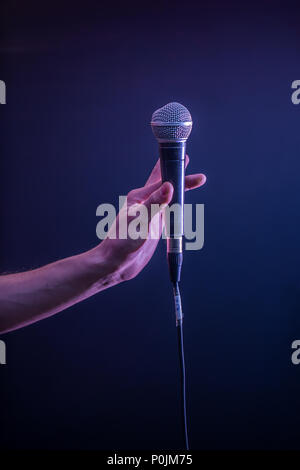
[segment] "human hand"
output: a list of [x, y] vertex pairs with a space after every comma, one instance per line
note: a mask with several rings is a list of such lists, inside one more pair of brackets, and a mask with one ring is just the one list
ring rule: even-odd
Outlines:
[[[97, 247], [105, 258], [107, 263], [111, 266], [114, 273], [114, 277], [119, 282], [134, 278], [146, 265], [150, 260], [156, 248], [162, 232], [162, 206], [160, 211], [151, 214], [151, 207], [153, 204], [165, 206], [171, 202], [173, 194], [173, 187], [171, 183], [167, 182], [162, 184], [159, 159], [144, 186], [130, 191], [127, 196], [127, 207], [122, 208], [107, 236]], [[141, 238], [133, 239], [128, 236], [125, 240], [119, 237], [119, 230], [120, 220], [127, 219], [127, 227], [134, 218], [140, 204], [145, 206], [149, 214], [148, 225], [148, 234], [145, 239]], [[205, 183], [206, 179], [205, 175], [201, 174], [194, 174], [185, 176], [185, 191], [197, 188], [201, 186]], [[186, 157], [185, 167], [189, 162], [189, 156]], [[135, 215], [131, 215], [134, 211]]]

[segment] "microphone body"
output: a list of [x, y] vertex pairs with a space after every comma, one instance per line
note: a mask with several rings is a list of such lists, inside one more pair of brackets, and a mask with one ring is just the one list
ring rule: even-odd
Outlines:
[[185, 164], [185, 158], [186, 142], [159, 142], [159, 148], [160, 162], [161, 168], [162, 182], [169, 181], [173, 186], [174, 190], [172, 199], [170, 203], [171, 209], [173, 205], [174, 210], [170, 212], [167, 230], [167, 257], [171, 282], [177, 284], [180, 280], [181, 268], [183, 260], [182, 242], [182, 238], [184, 234], [184, 186]]
[[159, 148], [162, 182], [168, 181], [173, 185], [174, 191], [170, 207], [171, 209], [169, 214], [167, 232], [167, 256], [169, 268], [170, 278], [174, 285], [180, 281], [181, 268], [183, 259], [182, 240], [184, 232], [184, 193], [185, 159], [186, 141], [190, 134], [192, 127], [192, 119], [190, 113], [184, 106], [179, 103], [173, 102], [166, 105], [154, 112], [152, 116], [151, 125], [153, 133], [159, 144]]

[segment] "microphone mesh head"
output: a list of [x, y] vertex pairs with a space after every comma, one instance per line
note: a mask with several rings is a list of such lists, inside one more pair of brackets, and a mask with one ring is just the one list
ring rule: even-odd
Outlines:
[[151, 125], [154, 136], [160, 141], [185, 141], [189, 137], [192, 127], [192, 118], [188, 109], [179, 103], [174, 102], [166, 105], [154, 112], [152, 116]]

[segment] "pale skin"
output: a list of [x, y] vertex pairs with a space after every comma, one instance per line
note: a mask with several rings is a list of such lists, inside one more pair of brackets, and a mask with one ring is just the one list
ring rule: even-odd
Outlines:
[[[133, 279], [149, 262], [158, 244], [159, 237], [153, 238], [149, 235], [147, 239], [112, 239], [108, 237], [91, 250], [58, 261], [37, 269], [19, 273], [0, 276], [0, 333], [8, 332], [28, 325], [58, 313], [75, 304], [103, 290], [127, 280]], [[168, 204], [172, 201], [173, 188], [170, 182], [161, 183], [160, 165], [158, 160], [144, 186], [130, 191], [127, 196], [127, 204], [128, 210], [135, 204], [144, 204], [151, 215], [151, 204]], [[205, 174], [193, 174], [185, 177], [185, 189], [190, 190], [202, 186], [206, 180]], [[149, 222], [149, 229], [161, 235], [162, 226], [161, 219], [162, 211], [158, 211]], [[115, 221], [117, 227], [122, 210]], [[190, 159], [186, 156], [186, 167]], [[133, 218], [129, 216], [128, 223]]]

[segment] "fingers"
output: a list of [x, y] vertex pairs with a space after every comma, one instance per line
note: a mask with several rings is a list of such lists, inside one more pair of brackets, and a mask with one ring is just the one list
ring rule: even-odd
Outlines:
[[[128, 203], [129, 205], [142, 202], [146, 200], [149, 196], [161, 186], [161, 179], [155, 183], [139, 188], [132, 190], [128, 195]], [[195, 189], [205, 184], [206, 180], [206, 176], [203, 174], [195, 174], [191, 175], [187, 175], [185, 178], [185, 192], [190, 190]]]
[[[154, 238], [156, 239], [160, 238], [161, 230], [161, 212], [170, 202], [173, 196], [173, 187], [171, 183], [167, 182], [163, 184], [159, 183], [147, 187], [152, 189], [152, 191], [147, 198], [143, 202], [139, 201], [135, 202], [131, 201], [128, 205], [128, 215], [127, 222], [129, 223], [128, 230], [130, 233], [130, 238], [133, 239], [140, 238], [145, 239], [149, 236], [149, 227], [151, 231], [150, 238]], [[138, 234], [137, 238], [134, 231], [136, 227], [131, 225], [137, 215], [139, 213], [140, 220], [143, 219], [142, 230]], [[141, 191], [145, 189], [141, 187]], [[121, 212], [118, 216], [121, 217]], [[157, 188], [157, 184], [160, 186]]]
[[194, 175], [189, 175], [185, 177], [185, 191], [195, 189], [205, 184], [206, 180], [206, 176], [203, 174], [192, 174]]
[[[149, 177], [144, 187], [138, 188], [131, 191], [128, 195], [128, 204], [130, 205], [138, 203], [141, 203], [149, 198], [152, 194], [158, 190], [161, 185], [161, 179], [160, 160], [158, 160]], [[197, 188], [201, 186], [205, 183], [206, 179], [205, 175], [201, 174], [195, 174], [193, 175], [189, 175], [185, 177], [185, 189], [186, 191]], [[187, 167], [190, 160], [187, 154], [185, 160], [185, 167]], [[160, 193], [156, 193], [157, 196]], [[169, 183], [170, 187], [172, 185]]]
[[173, 195], [173, 187], [171, 183], [165, 182], [148, 197], [144, 203], [147, 209], [150, 216], [150, 220], [162, 209], [171, 202]]
[[160, 180], [155, 183], [150, 184], [140, 188], [135, 189], [129, 192], [127, 198], [128, 196], [128, 202], [129, 204], [140, 203], [144, 201], [146, 199], [156, 190], [161, 186], [161, 180]]
[[[161, 223], [161, 215], [162, 211], [172, 200], [174, 190], [172, 184], [168, 182], [163, 183], [163, 185], [160, 180], [157, 182], [134, 190], [129, 193], [127, 198], [128, 212], [128, 218], [126, 223], [130, 223], [129, 231], [130, 229], [135, 230], [135, 225], [131, 228], [131, 222], [134, 220], [138, 213], [146, 220], [146, 224], [143, 228], [147, 227], [151, 229], [151, 234], [150, 238], [158, 239], [160, 237], [162, 224]], [[187, 191], [201, 186], [205, 183], [206, 179], [205, 174], [193, 174], [185, 177], [185, 190]], [[148, 236], [148, 230], [142, 233], [138, 232], [138, 236], [136, 238], [136, 233], [131, 233], [131, 239], [136, 240], [137, 238], [146, 239]], [[121, 221], [122, 210], [119, 215]]]
[[[161, 177], [160, 160], [158, 160], [151, 173], [148, 179], [145, 184], [145, 186], [150, 185], [157, 182], [161, 181]], [[188, 165], [190, 160], [187, 154], [185, 157], [185, 169]]]

